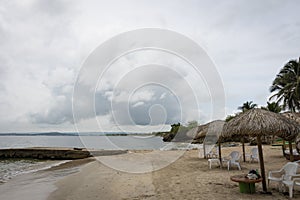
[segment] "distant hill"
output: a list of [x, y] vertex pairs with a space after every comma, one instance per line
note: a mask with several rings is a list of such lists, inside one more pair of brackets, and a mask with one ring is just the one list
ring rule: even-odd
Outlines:
[[0, 136], [80, 136], [78, 135], [83, 136], [119, 136], [136, 135], [150, 135], [148, 134], [130, 133], [118, 132], [85, 132], [81, 133], [71, 132], [66, 133], [56, 132], [43, 132], [41, 133], [0, 133]]
[[69, 133], [53, 132], [44, 132], [42, 133], [0, 133], [0, 136], [78, 136], [78, 133]]

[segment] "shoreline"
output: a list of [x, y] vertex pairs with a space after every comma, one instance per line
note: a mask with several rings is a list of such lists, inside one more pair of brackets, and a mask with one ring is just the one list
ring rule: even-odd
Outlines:
[[0, 184], [0, 199], [19, 200], [21, 196], [23, 200], [46, 200], [50, 194], [58, 188], [55, 185], [56, 182], [72, 174], [79, 172], [84, 165], [93, 161], [94, 161], [94, 158], [83, 158], [85, 159], [71, 160], [67, 160], [64, 162], [58, 161], [58, 163], [51, 166], [47, 166], [43, 168], [30, 172], [31, 171], [13, 177], [6, 182]]

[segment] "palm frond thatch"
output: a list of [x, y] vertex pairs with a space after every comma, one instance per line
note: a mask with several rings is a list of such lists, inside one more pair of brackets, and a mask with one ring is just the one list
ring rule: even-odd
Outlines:
[[295, 121], [300, 124], [300, 113], [292, 112], [285, 112], [281, 114], [286, 117]]
[[234, 135], [248, 135], [253, 137], [256, 136], [257, 138], [259, 156], [260, 164], [261, 174], [263, 181], [262, 180], [263, 191], [267, 192], [267, 189], [265, 172], [263, 155], [261, 137], [263, 134], [268, 135], [275, 135], [284, 139], [290, 141], [296, 138], [296, 137], [300, 131], [299, 124], [296, 122], [282, 115], [265, 110], [261, 109], [251, 109], [239, 115], [233, 119], [226, 123], [222, 135], [224, 137], [234, 137]]
[[[300, 127], [300, 113], [290, 112], [284, 112], [286, 113], [282, 113], [282, 115], [297, 122]], [[300, 131], [295, 140], [297, 150], [299, 151], [300, 149]]]
[[195, 135], [195, 139], [199, 139], [204, 138], [208, 135], [215, 134], [217, 134], [218, 137], [221, 136], [221, 132], [222, 132], [225, 121], [221, 120], [217, 120], [210, 122], [206, 124], [199, 126], [198, 127], [198, 131], [196, 137]]
[[236, 135], [247, 135], [252, 137], [259, 136], [264, 134], [269, 135], [275, 135], [289, 141], [294, 139], [300, 132], [300, 128], [298, 124], [294, 121], [287, 118], [279, 114], [264, 110], [260, 109], [251, 109], [239, 115], [233, 119], [228, 122], [224, 127], [223, 134], [222, 132], [222, 137], [232, 137]]

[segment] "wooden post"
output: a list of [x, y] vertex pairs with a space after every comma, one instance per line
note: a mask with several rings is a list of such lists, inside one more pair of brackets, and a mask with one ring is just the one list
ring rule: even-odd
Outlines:
[[257, 139], [258, 151], [259, 155], [261, 174], [262, 180], [263, 178], [262, 183], [263, 191], [266, 192], [267, 192], [266, 179], [265, 173], [264, 162], [263, 156], [262, 145], [261, 136], [259, 135], [258, 134]]
[[283, 141], [282, 146], [283, 156], [286, 156], [285, 149], [285, 140], [283, 138], [282, 143]]
[[206, 160], [206, 154], [205, 145], [205, 141], [203, 141], [203, 147], [204, 157]]
[[293, 150], [292, 146], [292, 142], [290, 141], [289, 140], [289, 145], [290, 157], [290, 161], [293, 162], [294, 160]]
[[244, 138], [242, 138], [242, 143], [243, 157], [243, 161], [246, 162], [245, 155], [245, 151]]
[[282, 150], [284, 158], [286, 156], [284, 146], [282, 144]]
[[223, 168], [222, 161], [221, 148], [221, 142], [219, 137], [218, 143], [219, 155], [219, 157], [221, 168]]

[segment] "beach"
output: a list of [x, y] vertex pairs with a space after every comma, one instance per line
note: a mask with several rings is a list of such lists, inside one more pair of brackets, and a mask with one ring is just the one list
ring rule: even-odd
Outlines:
[[[199, 158], [199, 150], [190, 150], [188, 151], [182, 151], [182, 156], [174, 162], [158, 170], [144, 173], [130, 173], [123, 171], [117, 170], [100, 162], [97, 157], [74, 161], [31, 175], [25, 175], [32, 181], [25, 187], [7, 187], [11, 184], [15, 183], [16, 179], [24, 179], [24, 176], [17, 177], [9, 182], [0, 186], [0, 199], [36, 199], [59, 200], [79, 200], [84, 199], [88, 200], [105, 199], [119, 199], [123, 200], [128, 199], [201, 199], [288, 199], [288, 196], [278, 192], [277, 187], [277, 183], [271, 182], [269, 190], [273, 194], [260, 194], [262, 187], [260, 183], [256, 184], [256, 194], [243, 194], [239, 192], [238, 183], [230, 181], [230, 175], [246, 174], [252, 169], [259, 169], [259, 163], [241, 162], [242, 171], [238, 171], [235, 167], [228, 171], [225, 165], [221, 170], [216, 164], [209, 170], [207, 160], [203, 158]], [[266, 174], [270, 170], [279, 170], [287, 161], [282, 155], [281, 147], [263, 146]], [[107, 159], [118, 160], [129, 160], [148, 156], [150, 152], [154, 155], [157, 155], [155, 162], [166, 155], [169, 156], [175, 155], [178, 151], [165, 151], [153, 150], [155, 151], [135, 151], [119, 155], [103, 156]], [[235, 150], [242, 152], [241, 146], [229, 147], [222, 148], [222, 155], [224, 156]], [[300, 191], [295, 191], [295, 198], [300, 198]], [[246, 153], [250, 152], [251, 146], [246, 146]], [[8, 195], [13, 193], [12, 189], [19, 191], [13, 195]], [[3, 185], [8, 190], [3, 194]], [[66, 173], [62, 177], [61, 173]]]

